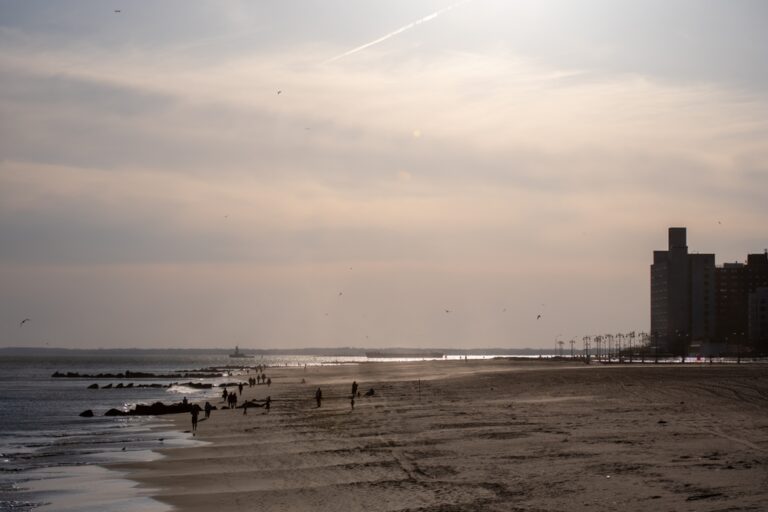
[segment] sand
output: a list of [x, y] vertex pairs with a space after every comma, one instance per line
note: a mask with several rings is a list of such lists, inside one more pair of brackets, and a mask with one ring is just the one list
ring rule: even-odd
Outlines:
[[[768, 510], [768, 366], [754, 364], [711, 366], [707, 364], [610, 366], [567, 363], [490, 360], [378, 363], [310, 368], [269, 368], [272, 385], [246, 388], [245, 398], [274, 399], [269, 415], [261, 409], [213, 411], [210, 420], [200, 422], [197, 438], [209, 442], [204, 446], [163, 450], [164, 460], [120, 465], [130, 477], [156, 490], [155, 498], [184, 511], [461, 511], [465, 510], [544, 511], [757, 511]], [[357, 399], [352, 411], [349, 398], [351, 381], [356, 379], [362, 392], [374, 387], [375, 397]], [[318, 385], [324, 392], [323, 406], [317, 409], [313, 395]], [[190, 416], [177, 417], [179, 427], [189, 430]]]

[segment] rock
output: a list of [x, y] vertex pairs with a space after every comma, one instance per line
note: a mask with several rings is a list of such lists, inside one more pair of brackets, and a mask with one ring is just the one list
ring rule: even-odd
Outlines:
[[79, 414], [80, 417], [93, 417], [94, 415], [93, 411], [89, 409], [84, 411]]
[[94, 383], [87, 387], [89, 388], [86, 389], [97, 389], [99, 388], [98, 384]]
[[188, 404], [179, 403], [167, 405], [161, 402], [156, 402], [150, 405], [137, 404], [133, 410], [129, 411], [128, 415], [137, 415], [141, 416], [146, 415], [160, 415], [186, 413], [191, 412], [192, 409], [203, 410], [198, 404]]
[[124, 386], [125, 385], [121, 382], [122, 383], [118, 383], [115, 387], [116, 388], [123, 388]]
[[118, 409], [112, 408], [105, 413], [104, 416], [125, 416], [129, 414], [119, 409]]
[[375, 390], [372, 388], [371, 388], [363, 395], [367, 397], [371, 396], [374, 396], [375, 394]]
[[108, 384], [104, 386], [103, 385], [101, 389], [111, 389], [113, 387], [111, 382], [110, 384]]

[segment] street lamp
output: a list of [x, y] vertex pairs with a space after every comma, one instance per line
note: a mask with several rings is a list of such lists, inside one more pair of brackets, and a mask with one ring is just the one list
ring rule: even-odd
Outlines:
[[589, 361], [590, 356], [589, 352], [590, 348], [590, 343], [591, 339], [590, 336], [585, 336], [582, 338], [583, 344], [583, 350], [586, 364], [587, 363], [588, 364], [590, 360]]

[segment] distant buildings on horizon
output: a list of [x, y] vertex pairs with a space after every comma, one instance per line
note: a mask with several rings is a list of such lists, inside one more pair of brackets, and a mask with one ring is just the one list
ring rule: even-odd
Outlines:
[[679, 355], [686, 354], [693, 350], [724, 353], [749, 352], [753, 354], [768, 354], [768, 253], [748, 254], [746, 263], [726, 263], [719, 267], [715, 265], [715, 254], [688, 254], [686, 227], [670, 227], [668, 237], [668, 249], [654, 251], [650, 270], [651, 284], [651, 340], [665, 350]]

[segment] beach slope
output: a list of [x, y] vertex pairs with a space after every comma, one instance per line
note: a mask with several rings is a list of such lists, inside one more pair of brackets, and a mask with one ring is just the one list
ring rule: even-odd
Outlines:
[[[210, 419], [200, 422], [197, 437], [209, 445], [164, 451], [164, 460], [121, 465], [131, 478], [158, 490], [155, 497], [183, 511], [342, 511], [437, 511], [488, 510], [522, 511], [669, 510], [682, 511], [765, 510], [768, 491], [768, 368], [760, 365], [661, 365], [607, 366], [532, 361], [486, 360], [370, 363], [309, 368], [268, 368], [272, 384], [245, 388], [245, 398], [260, 400], [271, 395], [272, 407], [268, 414], [261, 408], [214, 411]], [[372, 388], [374, 396], [356, 398], [353, 410], [349, 390], [354, 379], [363, 393]], [[179, 428], [189, 429], [189, 415], [177, 417]], [[319, 386], [323, 394], [322, 407], [316, 407], [315, 392]]]

